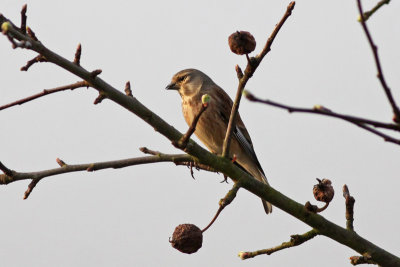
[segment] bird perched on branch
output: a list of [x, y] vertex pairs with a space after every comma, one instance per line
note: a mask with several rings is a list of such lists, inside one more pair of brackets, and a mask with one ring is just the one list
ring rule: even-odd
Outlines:
[[[233, 102], [225, 91], [212, 81], [207, 75], [200, 71], [195, 69], [185, 69], [175, 74], [172, 78], [171, 83], [165, 88], [171, 90], [177, 90], [182, 98], [182, 109], [184, 117], [190, 127], [194, 118], [200, 111], [202, 104], [202, 96], [207, 93], [211, 98], [207, 109], [201, 116], [196, 126], [195, 134], [211, 152], [221, 155], [222, 153], [223, 145], [232, 108]], [[229, 153], [231, 158], [235, 157], [237, 164], [243, 169], [261, 182], [268, 184], [267, 179], [257, 158], [252, 144], [250, 136], [238, 113], [235, 127], [233, 131]], [[264, 209], [267, 214], [272, 212], [272, 206], [269, 202], [263, 201]]]

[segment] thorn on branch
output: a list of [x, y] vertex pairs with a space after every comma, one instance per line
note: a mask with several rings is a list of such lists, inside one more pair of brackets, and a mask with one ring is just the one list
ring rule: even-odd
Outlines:
[[26, 28], [27, 32], [28, 35], [35, 41], [39, 41], [34, 32], [31, 28], [27, 26]]
[[130, 81], [128, 81], [127, 83], [126, 81], [125, 89], [126, 90], [124, 90], [127, 96], [133, 97], [131, 89]]
[[235, 68], [237, 75], [237, 77], [239, 80], [242, 79], [243, 75], [243, 73], [239, 65], [236, 65]]
[[82, 49], [81, 44], [79, 43], [76, 50], [74, 58], [74, 64], [76, 64], [76, 65], [80, 66], [80, 61]]
[[255, 256], [264, 255], [264, 254], [269, 255], [278, 251], [288, 248], [298, 246], [309, 240], [310, 240], [319, 234], [318, 230], [314, 229], [311, 230], [301, 235], [295, 234], [297, 235], [291, 235], [291, 238], [289, 242], [283, 242], [282, 244], [272, 248], [259, 250], [258, 251], [250, 252], [239, 252], [238, 256], [243, 260], [255, 257]]
[[156, 155], [160, 155], [161, 153], [161, 152], [148, 149], [147, 147], [140, 147], [139, 150], [145, 154]]
[[94, 104], [96, 105], [100, 103], [105, 99], [108, 98], [103, 94], [105, 93], [99, 93], [98, 97], [94, 100]]
[[23, 71], [28, 71], [28, 70], [33, 64], [41, 62], [47, 62], [47, 59], [43, 56], [41, 55], [39, 55], [34, 58], [28, 61], [25, 66], [21, 67], [20, 70]]
[[21, 25], [20, 30], [22, 34], [26, 34], [26, 26], [27, 18], [26, 14], [27, 10], [27, 4], [24, 4], [21, 10]]
[[100, 69], [99, 69], [92, 71], [90, 74], [91, 78], [93, 78], [93, 79], [97, 77], [98, 75], [102, 73], [102, 70]]
[[68, 165], [64, 162], [64, 161], [59, 158], [56, 158], [56, 161], [60, 167], [64, 167]]
[[346, 228], [349, 230], [354, 231], [353, 220], [354, 222], [354, 209], [355, 199], [350, 194], [347, 185], [344, 185], [343, 188], [343, 195], [345, 199], [346, 211], [345, 218], [346, 216]]
[[24, 199], [24, 200], [28, 198], [35, 187], [36, 187], [37, 183], [42, 179], [32, 179], [31, 183], [28, 186], [27, 190], [25, 191], [23, 199]]

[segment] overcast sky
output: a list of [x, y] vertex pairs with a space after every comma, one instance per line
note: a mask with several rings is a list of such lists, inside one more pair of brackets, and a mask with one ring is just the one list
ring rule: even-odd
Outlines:
[[[0, 188], [1, 213], [0, 228], [0, 257], [3, 266], [313, 266], [349, 266], [349, 257], [358, 253], [325, 237], [318, 237], [298, 247], [244, 261], [237, 257], [238, 252], [272, 247], [289, 240], [290, 235], [307, 232], [311, 228], [278, 209], [266, 216], [258, 198], [243, 190], [205, 234], [202, 248], [193, 255], [182, 254], [171, 247], [168, 240], [177, 224], [192, 223], [204, 228], [218, 209], [218, 202], [233, 185], [221, 183], [222, 175], [196, 171], [194, 181], [188, 169], [167, 162], [115, 170], [75, 173], [46, 178], [39, 183], [28, 200], [21, 200], [30, 181], [17, 182]], [[0, 12], [18, 24], [21, 6], [28, 2], [28, 24], [47, 47], [72, 61], [78, 43], [82, 43], [81, 65], [89, 70], [102, 69], [101, 78], [123, 91], [126, 80], [131, 80], [133, 94], [144, 104], [182, 132], [188, 129], [181, 113], [179, 94], [164, 89], [175, 72], [188, 67], [201, 69], [234, 98], [238, 85], [234, 65], [245, 66], [246, 59], [230, 52], [227, 42], [228, 35], [237, 30], [248, 30], [256, 37], [258, 53], [283, 14], [289, 1], [58, 1], [2, 0]], [[389, 143], [346, 122], [311, 115], [295, 114], [243, 100], [240, 112], [254, 143], [256, 152], [272, 186], [300, 203], [313, 201], [312, 188], [318, 178], [330, 178], [337, 193], [328, 209], [321, 214], [338, 225], [345, 226], [344, 205], [341, 188], [346, 183], [355, 199], [355, 230], [363, 237], [393, 253], [399, 253], [399, 226], [400, 146]], [[293, 13], [279, 33], [269, 53], [247, 86], [255, 95], [291, 105], [310, 107], [321, 104], [335, 111], [389, 122], [393, 115], [378, 80], [370, 48], [358, 22], [355, 1], [312, 1], [297, 1]], [[55, 168], [57, 157], [71, 164], [120, 159], [144, 155], [137, 148], [144, 146], [166, 153], [180, 153], [169, 142], [140, 119], [108, 100], [93, 106], [97, 93], [92, 89], [78, 89], [49, 96], [0, 112], [0, 161], [10, 168], [23, 172]], [[0, 42], [0, 105], [34, 94], [41, 90], [76, 82], [78, 78], [49, 63], [36, 64], [27, 72], [20, 72], [19, 68], [36, 55], [32, 51], [12, 50], [7, 38], [1, 37]], [[385, 75], [396, 99], [400, 102], [400, 30], [398, 13], [400, 2], [393, 1], [376, 13], [368, 22], [374, 39], [378, 45]], [[372, 7], [376, 1], [365, 1], [365, 9]]]

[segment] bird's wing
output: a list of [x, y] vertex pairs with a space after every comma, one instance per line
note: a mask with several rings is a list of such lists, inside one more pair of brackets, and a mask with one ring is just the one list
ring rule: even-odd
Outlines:
[[[255, 153], [251, 139], [249, 134], [241, 118], [239, 113], [238, 113], [235, 127], [233, 131], [233, 135], [232, 137], [236, 139], [245, 152], [250, 156], [257, 165], [259, 169], [264, 175], [264, 173]], [[220, 106], [220, 115], [222, 119], [226, 124], [227, 127], [228, 125], [233, 103], [232, 101], [225, 91], [220, 88], [221, 87], [216, 86], [213, 91], [218, 99], [217, 98], [217, 102]]]

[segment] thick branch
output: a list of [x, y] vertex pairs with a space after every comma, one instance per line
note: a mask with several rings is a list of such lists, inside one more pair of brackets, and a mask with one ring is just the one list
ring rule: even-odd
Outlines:
[[280, 29], [291, 14], [295, 5], [294, 1], [289, 4], [285, 13], [280, 22], [276, 25], [274, 30], [268, 39], [262, 51], [254, 58], [249, 59], [247, 66], [245, 70], [244, 75], [241, 74], [240, 68], [236, 67], [237, 73], [240, 78], [236, 95], [232, 108], [226, 133], [223, 145], [223, 150], [222, 157], [229, 157], [229, 152], [232, 133], [236, 123], [236, 119], [242, 95], [244, 89], [248, 81], [253, 75], [258, 66], [261, 62], [265, 55], [271, 50], [271, 46], [274, 40]]

